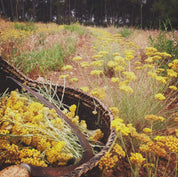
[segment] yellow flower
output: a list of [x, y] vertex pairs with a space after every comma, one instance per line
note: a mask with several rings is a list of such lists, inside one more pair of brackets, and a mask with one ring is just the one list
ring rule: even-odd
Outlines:
[[146, 52], [157, 52], [157, 49], [152, 47], [146, 47]]
[[162, 68], [158, 68], [156, 72], [157, 73], [164, 72], [166, 70]]
[[100, 129], [96, 129], [98, 130], [95, 130], [94, 135], [90, 137], [91, 140], [95, 142], [101, 140], [103, 138], [104, 134]]
[[124, 58], [120, 56], [116, 56], [115, 55], [114, 60], [117, 64], [124, 64], [125, 62]]
[[147, 163], [143, 165], [143, 167], [150, 168], [154, 168], [156, 166], [152, 163]]
[[177, 87], [172, 85], [168, 87], [171, 88], [169, 89], [176, 91], [177, 89]]
[[90, 94], [102, 100], [104, 100], [106, 96], [106, 93], [104, 88], [93, 88], [95, 89], [91, 90]]
[[165, 52], [163, 52], [162, 51], [161, 56], [166, 58], [170, 58], [173, 57], [169, 54]]
[[153, 56], [152, 59], [153, 60], [161, 60], [163, 58], [161, 56], [155, 55], [157, 56]]
[[129, 128], [124, 125], [126, 124], [122, 123], [123, 122], [119, 119], [114, 119], [111, 123], [111, 127], [115, 129], [117, 133], [118, 132], [119, 134], [119, 132], [126, 136], [128, 136], [128, 135], [130, 132]]
[[165, 100], [166, 99], [163, 94], [159, 93], [155, 95], [155, 99], [157, 99], [161, 101]]
[[107, 51], [100, 51], [99, 50], [98, 55], [104, 55], [102, 56], [107, 55], [110, 53]]
[[104, 60], [96, 60], [98, 61], [94, 61], [90, 63], [90, 66], [97, 66], [101, 67], [103, 64]]
[[118, 71], [121, 72], [125, 70], [126, 69], [122, 66], [119, 65], [114, 67], [114, 71]]
[[98, 75], [102, 74], [102, 70], [92, 70], [90, 74], [93, 75]]
[[122, 148], [119, 144], [115, 143], [114, 147], [113, 148], [113, 152], [117, 154], [117, 156], [118, 154], [120, 158], [125, 157], [125, 153]]
[[80, 63], [81, 67], [85, 68], [83, 67], [89, 67], [91, 65], [87, 62], [82, 62]]
[[138, 153], [132, 153], [131, 151], [130, 161], [131, 163], [136, 165], [140, 167], [142, 164], [142, 163], [147, 159], [143, 158], [142, 154]]
[[151, 114], [149, 115], [145, 115], [144, 119], [145, 117], [145, 121], [146, 120], [159, 121], [157, 120], [164, 121], [164, 118], [160, 116], [156, 116], [156, 115]]
[[71, 80], [70, 78], [71, 82], [78, 82], [78, 78], [71, 78]]
[[119, 112], [119, 111], [117, 107], [109, 107], [109, 108], [115, 117]]
[[176, 122], [178, 122], [178, 117], [175, 117], [174, 120]]
[[125, 71], [127, 72], [123, 72], [124, 76], [128, 79], [134, 81], [136, 80], [136, 76], [134, 72], [129, 72]]
[[69, 109], [70, 111], [75, 113], [77, 107], [74, 103], [73, 105], [71, 105]]
[[112, 77], [111, 80], [111, 82], [116, 83], [120, 82], [119, 81], [119, 78], [117, 77]]
[[121, 85], [123, 86], [119, 86], [120, 90], [124, 91], [131, 94], [133, 93], [133, 89], [129, 86], [125, 85]]
[[82, 57], [78, 56], [76, 56], [71, 60], [75, 61], [79, 61], [82, 60]]
[[147, 75], [153, 77], [151, 78], [156, 78], [157, 76], [158, 75], [154, 72], [149, 71], [147, 74], [149, 74]]
[[85, 92], [88, 92], [89, 91], [89, 87], [81, 87], [79, 88]]
[[144, 128], [143, 131], [145, 133], [151, 133], [153, 131], [149, 128]]
[[135, 67], [136, 70], [140, 70], [144, 68], [142, 67]]
[[152, 63], [153, 62], [153, 58], [151, 57], [148, 58], [144, 60], [146, 61], [144, 62], [148, 63]]
[[142, 67], [145, 68], [152, 68], [150, 69], [154, 68], [154, 66], [150, 64], [146, 64]]
[[165, 157], [166, 155], [167, 154], [165, 149], [164, 148], [164, 144], [159, 142], [155, 142], [157, 143], [151, 141], [147, 142], [147, 144], [142, 144], [139, 148], [141, 152], [146, 153], [153, 153], [154, 156], [156, 152], [157, 157], [158, 156], [161, 157]]
[[65, 79], [69, 77], [69, 74], [64, 74], [66, 75], [61, 75], [60, 74], [59, 79]]
[[112, 153], [108, 152], [105, 152], [105, 154], [101, 159], [99, 163], [99, 166], [100, 170], [105, 169], [107, 170], [113, 168], [115, 165], [117, 161], [118, 163], [118, 159], [117, 155], [114, 155], [112, 158]]
[[138, 61], [133, 64], [137, 65], [141, 65], [141, 62], [138, 62]]
[[177, 75], [177, 71], [176, 73], [175, 71], [171, 69], [167, 69], [167, 75], [171, 77], [175, 77], [176, 79]]
[[156, 80], [164, 84], [166, 84], [167, 83], [164, 77], [160, 76], [156, 76], [156, 78], [155, 76]]
[[117, 56], [121, 55], [117, 52], [116, 52], [111, 55], [115, 56]]
[[99, 54], [92, 56], [93, 59], [99, 59], [103, 57], [103, 55]]
[[157, 142], [161, 142], [165, 144], [169, 150], [170, 151], [174, 153], [178, 153], [178, 138], [174, 136], [157, 136], [154, 138]]
[[109, 61], [107, 64], [108, 67], [112, 68], [116, 66], [117, 65], [116, 62], [112, 61]]
[[128, 80], [126, 80], [119, 83], [120, 88], [122, 86], [126, 86], [131, 82]]
[[178, 72], [178, 59], [174, 59], [171, 64], [170, 62], [168, 65], [168, 66], [172, 68], [174, 71]]
[[66, 65], [62, 67], [61, 70], [68, 71], [72, 70], [73, 68], [73, 66], [71, 65]]

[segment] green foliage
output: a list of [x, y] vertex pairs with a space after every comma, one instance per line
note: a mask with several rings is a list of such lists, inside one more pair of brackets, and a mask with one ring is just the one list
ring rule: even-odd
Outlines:
[[50, 48], [45, 49], [35, 50], [31, 52], [22, 54], [15, 59], [15, 65], [19, 67], [23, 72], [27, 74], [36, 69], [38, 71], [44, 74], [49, 71], [52, 70], [60, 70], [61, 66], [62, 67], [64, 59], [65, 58], [74, 52], [75, 52], [75, 43], [74, 39], [68, 38], [64, 50], [61, 44], [54, 45]]
[[119, 33], [120, 33], [122, 37], [129, 37], [133, 32], [134, 31], [130, 28], [127, 27], [129, 26], [126, 26], [120, 30]]
[[72, 32], [76, 32], [77, 34], [82, 36], [86, 34], [86, 28], [82, 27], [82, 26], [76, 23], [74, 24], [68, 25], [64, 25], [64, 30], [67, 30]]
[[[163, 26], [160, 23], [160, 31], [157, 37], [153, 38], [150, 34], [149, 38], [151, 46], [156, 48], [158, 51], [162, 52], [166, 52], [172, 55], [169, 62], [170, 62], [174, 59], [178, 57], [178, 53], [177, 40], [175, 37], [175, 31], [173, 30], [169, 19], [167, 19], [164, 23], [163, 21]], [[162, 67], [164, 67], [166, 61], [164, 61]], [[168, 30], [168, 28], [171, 28], [171, 31]], [[163, 28], [164, 26], [164, 30], [162, 30], [162, 26]]]
[[29, 31], [35, 31], [36, 29], [35, 24], [32, 22], [22, 23], [18, 23], [18, 22], [14, 24], [14, 28], [18, 30]]

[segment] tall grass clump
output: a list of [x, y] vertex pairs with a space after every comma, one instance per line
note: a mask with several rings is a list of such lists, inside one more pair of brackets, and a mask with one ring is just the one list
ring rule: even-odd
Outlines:
[[18, 30], [29, 31], [35, 31], [37, 28], [33, 22], [19, 23], [20, 22], [16, 23], [18, 22], [14, 23], [14, 28]]
[[73, 23], [75, 24], [65, 25], [64, 26], [64, 30], [72, 32], [76, 32], [78, 35], [82, 35], [80, 36], [86, 35], [87, 30], [86, 29], [86, 28], [82, 26], [77, 23]]
[[124, 27], [120, 29], [118, 33], [121, 34], [122, 37], [129, 37], [132, 33], [133, 35], [133, 30], [127, 26], [124, 26]]
[[175, 36], [175, 31], [172, 27], [171, 23], [169, 19], [168, 18], [165, 22], [164, 21], [162, 26], [160, 22], [160, 26], [159, 33], [154, 39], [150, 34], [149, 38], [151, 46], [156, 48], [158, 51], [162, 52], [166, 52], [170, 54], [171, 56], [171, 58], [167, 61], [165, 60], [161, 65], [161, 67], [166, 67], [166, 64], [174, 59], [178, 58], [178, 51], [177, 42], [178, 42]]
[[76, 42], [75, 40], [71, 38], [67, 38], [66, 41], [65, 46], [62, 46], [62, 44], [55, 44], [51, 46], [53, 47], [48, 48], [44, 48], [32, 51], [33, 52], [25, 53], [15, 58], [15, 65], [21, 70], [25, 73], [27, 74], [34, 70], [38, 70], [40, 73], [44, 74], [47, 72], [45, 71], [56, 70], [60, 70], [60, 69], [63, 65], [65, 57], [67, 57], [73, 53], [74, 51], [75, 53], [75, 46]]

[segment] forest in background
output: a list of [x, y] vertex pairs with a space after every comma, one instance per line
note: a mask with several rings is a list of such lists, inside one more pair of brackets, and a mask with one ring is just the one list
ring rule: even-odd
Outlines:
[[51, 22], [55, 22], [59, 24], [69, 24], [74, 22], [78, 22], [87, 25], [96, 25], [105, 26], [109, 25], [122, 26], [126, 25], [131, 26], [147, 28], [159, 28], [162, 21], [169, 19], [171, 24], [173, 28], [178, 29], [178, 12], [177, 14], [178, 1], [176, 0], [117, 0], [0, 0], [0, 11], [1, 17], [8, 18], [12, 21], [18, 21]]

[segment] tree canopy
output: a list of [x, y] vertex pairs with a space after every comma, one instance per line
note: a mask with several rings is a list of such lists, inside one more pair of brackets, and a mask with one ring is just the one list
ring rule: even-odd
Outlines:
[[2, 17], [6, 17], [13, 21], [14, 20], [23, 21], [30, 20], [35, 21], [48, 22], [52, 21], [61, 24], [69, 24], [77, 21], [84, 24], [89, 25], [108, 25], [112, 24], [118, 26], [127, 25], [143, 27], [159, 28], [159, 22], [169, 18], [173, 27], [177, 29], [178, 27], [178, 15], [176, 7], [178, 7], [178, 1], [176, 0], [118, 0], [0, 0], [0, 12]]

